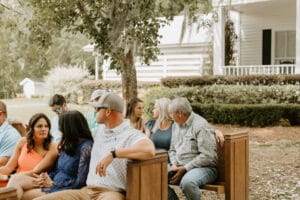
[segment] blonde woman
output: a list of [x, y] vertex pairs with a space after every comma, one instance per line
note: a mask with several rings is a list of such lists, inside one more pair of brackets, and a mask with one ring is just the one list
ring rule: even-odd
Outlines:
[[168, 106], [170, 103], [170, 99], [166, 98], [162, 98], [155, 100], [155, 102], [154, 107], [152, 112], [153, 114], [153, 119], [148, 121], [147, 120], [146, 126], [150, 131], [150, 139], [154, 142], [156, 149], [162, 149], [169, 150], [172, 133], [172, 128], [173, 122], [168, 111]]

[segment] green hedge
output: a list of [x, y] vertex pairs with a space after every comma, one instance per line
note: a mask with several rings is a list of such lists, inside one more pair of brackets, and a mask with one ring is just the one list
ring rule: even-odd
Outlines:
[[[94, 90], [98, 89], [102, 89], [108, 91], [119, 93], [122, 93], [122, 85], [120, 81], [116, 81], [98, 80], [85, 80], [80, 83], [80, 87], [83, 99], [81, 100], [84, 102], [89, 102], [90, 98], [90, 96]], [[154, 82], [138, 82], [138, 89], [142, 94], [143, 90], [144, 90], [151, 87], [156, 87], [160, 85], [160, 83]]]
[[224, 104], [205, 104], [193, 103], [192, 106], [194, 111], [202, 116], [212, 123], [221, 124], [236, 124], [244, 126], [267, 126], [276, 125], [280, 124], [282, 120], [284, 121], [288, 120], [291, 125], [300, 125], [300, 104], [268, 104], [250, 105], [244, 104], [240, 105]]
[[[191, 103], [196, 102], [204, 104], [214, 103], [229, 104], [258, 104], [262, 103], [264, 104], [269, 103], [276, 104], [281, 103], [300, 104], [300, 86], [292, 85], [283, 85], [263, 86], [243, 85], [245, 86], [235, 85], [210, 85], [212, 86], [194, 87], [180, 87], [176, 88], [158, 87], [148, 89], [144, 94], [143, 98], [146, 104], [151, 104], [155, 99], [163, 97], [173, 98], [177, 96], [183, 96], [188, 98]], [[146, 110], [148, 109], [146, 106]]]
[[234, 76], [200, 76], [174, 77], [170, 77], [162, 78], [161, 81], [162, 85], [166, 87], [175, 88], [181, 86], [189, 86], [189, 87], [219, 84], [228, 85], [277, 85], [275, 84], [282, 85], [288, 84], [295, 85], [300, 85], [300, 73], [295, 75], [256, 75]]
[[[238, 124], [244, 126], [265, 126], [281, 124], [281, 121], [285, 121], [288, 120], [290, 125], [300, 125], [300, 106], [299, 87], [294, 85], [258, 86], [220, 86], [214, 85], [216, 86], [196, 87], [182, 87], [176, 88], [156, 87], [149, 89], [143, 94], [142, 98], [145, 104], [144, 111], [145, 118], [151, 118], [155, 99], [166, 97], [171, 99], [178, 96], [187, 97], [192, 104], [195, 111], [203, 116], [213, 123], [230, 124]], [[229, 104], [223, 102], [231, 102]]]

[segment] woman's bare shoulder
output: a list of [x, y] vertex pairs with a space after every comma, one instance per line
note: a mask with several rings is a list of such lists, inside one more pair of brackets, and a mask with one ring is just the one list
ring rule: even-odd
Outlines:
[[24, 146], [27, 142], [27, 141], [26, 137], [21, 137], [18, 142], [18, 147], [23, 147], [23, 144]]
[[49, 151], [51, 152], [58, 153], [57, 144], [52, 141], [49, 146]]

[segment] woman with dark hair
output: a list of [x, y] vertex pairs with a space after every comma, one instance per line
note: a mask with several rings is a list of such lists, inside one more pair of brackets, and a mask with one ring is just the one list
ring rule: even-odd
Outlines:
[[15, 169], [17, 169], [16, 173], [29, 175], [38, 174], [42, 172], [50, 169], [53, 165], [53, 163], [56, 159], [58, 154], [56, 144], [52, 142], [52, 137], [50, 133], [51, 124], [49, 119], [44, 113], [38, 113], [33, 115], [29, 121], [26, 137], [22, 137], [19, 141], [13, 154], [10, 158], [8, 162], [5, 166], [0, 167], [0, 181], [8, 181], [10, 174], [14, 172]]
[[142, 100], [136, 97], [135, 97], [131, 99], [130, 100], [127, 105], [125, 118], [129, 119], [132, 127], [141, 131], [147, 135], [149, 138], [150, 134], [149, 130], [145, 127], [145, 123], [142, 117], [143, 114], [144, 104]]
[[48, 173], [43, 173], [32, 178], [31, 177], [22, 175], [13, 177], [9, 185], [17, 188], [18, 198], [21, 199], [32, 199], [49, 193], [67, 189], [77, 189], [86, 185], [86, 180], [89, 168], [90, 156], [93, 143], [93, 139], [87, 122], [83, 114], [76, 110], [72, 110], [61, 114], [59, 117], [59, 129], [62, 134], [62, 139], [58, 145], [59, 155], [54, 168]]

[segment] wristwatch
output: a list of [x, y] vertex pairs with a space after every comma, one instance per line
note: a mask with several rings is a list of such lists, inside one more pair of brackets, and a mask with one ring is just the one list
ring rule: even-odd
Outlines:
[[114, 159], [115, 157], [116, 159], [116, 152], [117, 151], [113, 150], [111, 151], [110, 151]]

